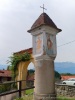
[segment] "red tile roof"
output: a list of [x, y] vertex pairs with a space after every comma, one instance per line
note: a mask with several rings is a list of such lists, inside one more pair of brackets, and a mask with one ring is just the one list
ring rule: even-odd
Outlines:
[[29, 75], [27, 79], [28, 80], [34, 80], [34, 73], [33, 75]]
[[52, 20], [46, 13], [42, 13], [36, 21], [35, 21], [30, 30], [27, 31], [29, 32], [34, 29], [41, 26], [42, 25], [47, 25], [56, 29], [57, 29], [60, 33], [61, 29], [58, 29], [54, 22]]
[[25, 52], [29, 52], [27, 53], [32, 54], [32, 48], [27, 48], [29, 49], [22, 50], [18, 52], [13, 53], [16, 54], [24, 54]]
[[1, 71], [0, 69], [0, 73], [3, 73], [2, 69]]
[[75, 78], [75, 76], [71, 76], [61, 75], [61, 80], [66, 80], [70, 78]]
[[0, 70], [0, 77], [11, 77], [11, 71], [7, 70]]

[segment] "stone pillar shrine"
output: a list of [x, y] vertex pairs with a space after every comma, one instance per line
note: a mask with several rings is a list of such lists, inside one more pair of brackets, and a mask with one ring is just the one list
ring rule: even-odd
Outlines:
[[57, 27], [51, 19], [47, 14], [43, 12], [36, 21], [35, 21], [30, 30], [27, 31], [30, 33], [31, 33], [32, 37], [33, 50], [33, 54], [35, 62], [35, 80], [34, 87], [35, 85], [34, 94], [34, 100], [56, 100], [55, 85], [54, 70], [54, 59], [56, 58], [57, 52], [56, 37], [57, 33], [61, 32], [61, 29], [57, 28]]

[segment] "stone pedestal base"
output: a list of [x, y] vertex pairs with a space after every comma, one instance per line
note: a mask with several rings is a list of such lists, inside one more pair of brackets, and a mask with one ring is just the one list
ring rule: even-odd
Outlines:
[[42, 60], [39, 59], [34, 62], [36, 62], [35, 67], [35, 79], [34, 86], [35, 86], [34, 91], [35, 95], [34, 93], [34, 100], [56, 100], [55, 90], [55, 86], [54, 71], [54, 61], [50, 59]]
[[34, 100], [56, 100], [56, 94], [35, 94], [34, 92]]

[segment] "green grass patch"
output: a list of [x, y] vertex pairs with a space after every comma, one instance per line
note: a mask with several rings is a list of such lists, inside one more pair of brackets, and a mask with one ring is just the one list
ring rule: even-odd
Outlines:
[[[17, 100], [33, 100], [33, 94], [32, 94], [34, 91], [34, 89], [28, 89], [30, 90], [26, 90], [25, 93], [26, 95], [21, 98], [14, 99]], [[57, 95], [56, 100], [75, 100], [75, 98], [68, 97], [58, 96]]]
[[28, 89], [30, 90], [26, 90], [25, 93], [27, 95], [32, 94], [34, 91], [34, 89]]
[[56, 98], [58, 99], [56, 100], [75, 100], [75, 98], [67, 97], [60, 96]]
[[[28, 97], [27, 95], [22, 98], [18, 98], [14, 100], [33, 100], [33, 95], [29, 95]], [[57, 99], [55, 100], [75, 100], [74, 98], [61, 97], [57, 97]]]
[[28, 97], [27, 95], [21, 98], [17, 98], [13, 100], [33, 100], [33, 95], [29, 95]]

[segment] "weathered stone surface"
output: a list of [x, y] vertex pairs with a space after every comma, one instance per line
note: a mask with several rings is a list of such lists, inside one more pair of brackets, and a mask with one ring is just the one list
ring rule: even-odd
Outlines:
[[61, 85], [63, 84], [59, 85], [55, 85], [56, 92], [58, 96], [61, 95], [61, 96], [70, 97], [75, 97], [75, 86]]
[[34, 100], [56, 100], [56, 94], [35, 94], [34, 92]]
[[[34, 94], [34, 100], [56, 100], [52, 97], [55, 97], [55, 86], [54, 88], [55, 84], [54, 81], [55, 83], [54, 78], [54, 61], [50, 60], [43, 60], [45, 61], [39, 60], [40, 65], [41, 63], [41, 68], [38, 63], [38, 61], [35, 65], [35, 73], [36, 71], [35, 76], [35, 80], [36, 78], [34, 85], [35, 85]], [[49, 99], [52, 98], [54, 99]]]

